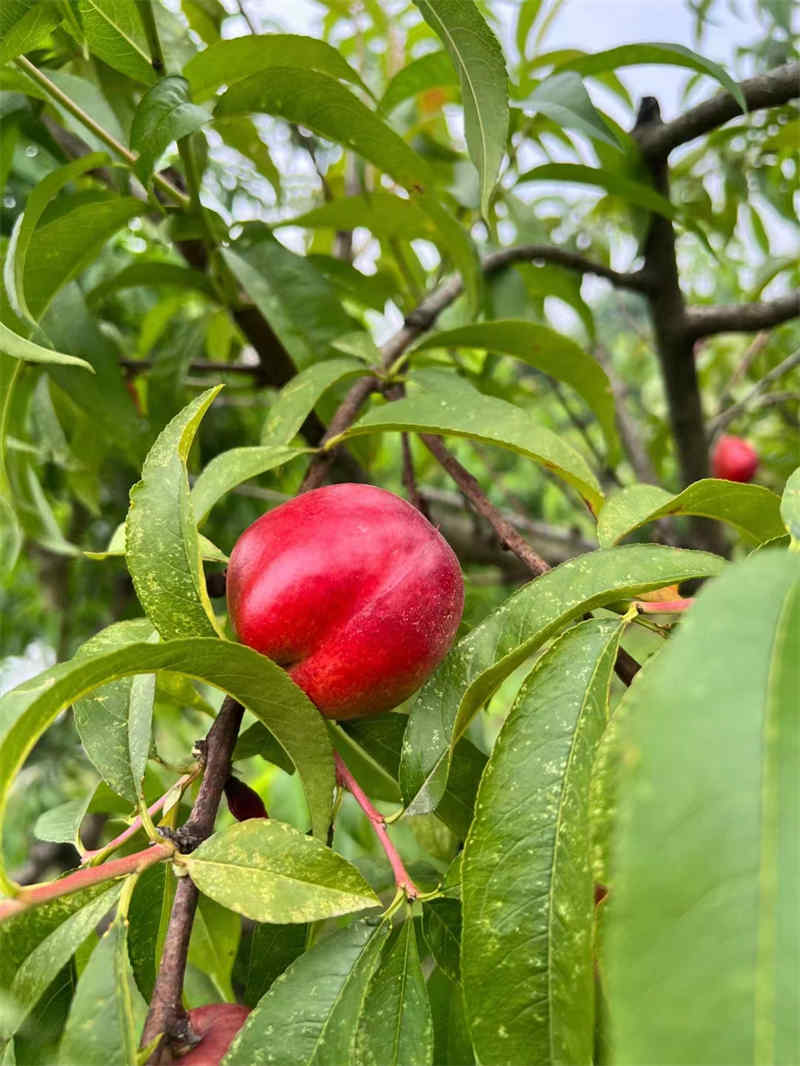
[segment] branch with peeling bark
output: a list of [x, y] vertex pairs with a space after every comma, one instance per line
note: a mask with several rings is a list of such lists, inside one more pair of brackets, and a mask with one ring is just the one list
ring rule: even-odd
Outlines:
[[[147, 1061], [152, 1064], [169, 1061], [170, 1042], [193, 1043], [193, 1035], [190, 1031], [188, 1016], [182, 1005], [182, 994], [190, 937], [199, 895], [198, 891], [188, 876], [181, 877], [176, 890], [165, 939], [161, 960], [141, 1041], [141, 1047], [147, 1047], [161, 1035], [165, 1036]], [[230, 772], [231, 760], [244, 710], [241, 704], [227, 696], [203, 744], [204, 764], [203, 778], [189, 818], [185, 824], [170, 837], [180, 851], [191, 851], [211, 835], [224, 787]]]
[[695, 306], [687, 311], [686, 326], [689, 337], [692, 341], [715, 334], [726, 332], [756, 332], [779, 325], [800, 315], [800, 290], [771, 301], [758, 303], [716, 306]]
[[[643, 154], [650, 159], [664, 159], [674, 149], [716, 129], [743, 113], [739, 104], [731, 94], [722, 91], [671, 121], [651, 129], [638, 138]], [[800, 62], [792, 62], [776, 68], [764, 74], [742, 81], [740, 87], [750, 112], [787, 103], [800, 95]]]

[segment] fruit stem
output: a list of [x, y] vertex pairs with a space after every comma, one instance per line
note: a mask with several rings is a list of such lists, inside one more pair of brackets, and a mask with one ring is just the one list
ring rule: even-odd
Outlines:
[[416, 899], [420, 893], [407, 871], [398, 852], [388, 835], [384, 817], [373, 805], [347, 767], [338, 752], [334, 752], [337, 782], [350, 792], [370, 822], [391, 866], [398, 889], [403, 891], [407, 899], [412, 900]]
[[[100, 848], [83, 852], [81, 856], [81, 864], [95, 865], [124, 843], [142, 827], [142, 815], [134, 818], [129, 827], [116, 837]], [[149, 817], [158, 812], [169, 798], [175, 794], [176, 790], [183, 791], [193, 780], [199, 776], [200, 767], [184, 775], [162, 796], [153, 803], [147, 810]]]

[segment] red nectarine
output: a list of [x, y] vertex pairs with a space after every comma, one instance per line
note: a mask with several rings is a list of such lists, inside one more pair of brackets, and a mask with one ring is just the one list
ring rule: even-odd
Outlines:
[[189, 1010], [189, 1020], [192, 1030], [201, 1037], [200, 1042], [177, 1060], [183, 1066], [217, 1066], [224, 1057], [231, 1043], [250, 1012], [249, 1008], [238, 1004], [224, 1003], [214, 1003]]
[[735, 436], [722, 436], [717, 443], [712, 454], [712, 471], [715, 477], [740, 482], [748, 482], [752, 480], [758, 466], [758, 456], [754, 448], [747, 441]]
[[227, 576], [227, 594], [230, 617], [240, 640], [281, 664], [326, 717], [343, 719], [371, 715], [393, 708], [419, 688], [448, 651], [460, 621], [463, 605], [463, 582], [457, 558], [440, 533], [410, 504], [383, 489], [361, 484], [340, 484], [309, 491], [265, 514], [243, 532], [232, 551]]

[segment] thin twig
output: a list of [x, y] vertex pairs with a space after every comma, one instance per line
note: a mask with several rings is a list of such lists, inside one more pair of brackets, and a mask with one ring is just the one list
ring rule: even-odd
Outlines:
[[537, 577], [550, 569], [549, 565], [489, 501], [476, 478], [452, 455], [438, 436], [427, 434], [420, 434], [421, 440], [453, 480], [478, 513], [488, 520], [503, 545], [512, 551]]
[[[108, 843], [99, 848], [85, 851], [81, 854], [81, 863], [84, 865], [105, 856], [118, 848], [135, 834], [142, 826], [142, 816], [138, 815], [134, 818], [129, 827]], [[196, 770], [184, 775], [163, 795], [156, 800], [148, 809], [148, 814], [151, 816], [159, 812], [168, 798], [178, 790], [182, 790], [198, 776], [200, 770]]]
[[[67, 111], [124, 161], [128, 165], [133, 167], [138, 159], [137, 155], [116, 139], [33, 64], [24, 56], [19, 56], [13, 61], [21, 70], [44, 89], [49, 96]], [[153, 182], [172, 197], [182, 208], [189, 208], [190, 200], [167, 179], [155, 172]]]
[[89, 886], [118, 879], [141, 871], [170, 857], [175, 851], [173, 843], [165, 843], [152, 846], [136, 853], [92, 867], [84, 867], [62, 878], [39, 885], [25, 887], [14, 897], [0, 902], [0, 922], [31, 907], [77, 892]]
[[402, 480], [409, 502], [427, 518], [429, 518], [426, 504], [419, 492], [416, 480], [413, 458], [408, 433], [401, 433], [402, 462]]
[[[169, 1041], [193, 1042], [187, 1016], [182, 1004], [182, 992], [190, 938], [199, 892], [187, 875], [179, 879], [166, 933], [161, 961], [141, 1041], [141, 1047], [147, 1047], [162, 1033], [165, 1037], [147, 1061], [152, 1064], [161, 1063], [169, 1052]], [[205, 757], [204, 775], [189, 820], [171, 836], [181, 851], [191, 851], [212, 834], [219, 804], [230, 770], [231, 758], [244, 711], [242, 704], [227, 696], [203, 744]]]
[[756, 358], [768, 343], [770, 334], [765, 331], [758, 334], [749, 344], [720, 396], [718, 414], [729, 406], [733, 398], [733, 392], [737, 384], [747, 373]]
[[[502, 515], [500, 511], [491, 504], [476, 478], [465, 469], [445, 446], [439, 437], [422, 433], [420, 437], [437, 460], [453, 479], [461, 491], [479, 513], [487, 519], [503, 544], [519, 558], [535, 576], [539, 576], [552, 568]], [[626, 685], [630, 685], [641, 665], [623, 648], [619, 647], [614, 669]]]
[[369, 820], [391, 866], [397, 887], [403, 891], [409, 900], [416, 899], [420, 893], [406, 869], [398, 852], [388, 835], [384, 817], [373, 805], [347, 767], [338, 752], [334, 752], [337, 782], [349, 791]]
[[739, 401], [717, 415], [710, 424], [709, 428], [712, 438], [717, 435], [749, 405], [761, 395], [768, 390], [769, 386], [800, 364], [800, 349], [798, 349], [770, 371]]

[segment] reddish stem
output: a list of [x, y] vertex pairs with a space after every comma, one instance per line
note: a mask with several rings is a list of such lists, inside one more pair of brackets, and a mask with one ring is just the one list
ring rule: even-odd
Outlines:
[[[83, 865], [98, 856], [110, 853], [129, 839], [142, 827], [142, 819], [140, 814], [133, 820], [128, 828], [108, 843], [97, 849], [83, 852], [81, 859]], [[163, 806], [165, 802], [176, 786], [172, 786], [167, 792], [153, 803], [148, 809], [148, 814], [151, 816], [157, 813]], [[196, 778], [197, 771], [183, 775], [176, 784], [182, 788]]]
[[688, 598], [680, 598], [670, 601], [644, 601], [638, 600], [634, 601], [638, 611], [645, 613], [678, 613], [687, 610], [694, 602], [694, 597]]
[[373, 805], [346, 766], [338, 752], [334, 752], [337, 782], [350, 792], [370, 822], [391, 866], [397, 887], [402, 889], [409, 900], [416, 899], [420, 893], [407, 871], [400, 856], [388, 835], [384, 817]]
[[174, 852], [174, 846], [168, 843], [151, 846], [139, 852], [93, 867], [79, 869], [74, 873], [55, 881], [21, 889], [17, 896], [0, 902], [0, 922], [28, 908], [78, 891], [92, 885], [120, 878], [143, 870], [170, 857]]

